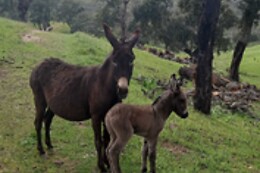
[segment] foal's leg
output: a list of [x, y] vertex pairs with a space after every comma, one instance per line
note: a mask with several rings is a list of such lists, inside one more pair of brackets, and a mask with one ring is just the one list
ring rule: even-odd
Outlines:
[[128, 124], [119, 124], [122, 122], [116, 122], [113, 124], [112, 122], [112, 128], [116, 138], [109, 147], [109, 155], [112, 171], [112, 173], [121, 173], [121, 170], [119, 161], [119, 157], [122, 150], [124, 148], [128, 141], [131, 137], [133, 133], [133, 130], [130, 123]]
[[98, 115], [92, 115], [92, 127], [94, 131], [95, 145], [98, 157], [98, 166], [102, 173], [105, 172], [106, 172], [106, 170], [103, 159], [102, 150], [102, 146], [101, 129], [101, 119], [98, 117], [102, 117]]
[[45, 113], [45, 118], [44, 116], [45, 120], [45, 142], [48, 148], [48, 149], [52, 149], [53, 148], [50, 137], [50, 128], [52, 120], [54, 116], [54, 114], [50, 109], [49, 107]]
[[149, 153], [147, 154], [149, 154], [150, 168], [150, 173], [156, 173], [156, 152], [157, 138], [153, 139], [148, 141], [148, 149]]
[[122, 150], [126, 144], [128, 140], [126, 141], [121, 140], [117, 138], [116, 139], [112, 144], [113, 145], [109, 147], [109, 156], [111, 167], [112, 173], [121, 173], [121, 170], [119, 162], [119, 157]]
[[111, 145], [112, 147], [114, 143], [116, 138], [115, 133], [114, 133], [109, 121], [107, 121], [106, 128], [107, 126], [106, 130], [107, 128], [107, 132], [109, 132], [110, 140], [108, 145], [106, 149], [106, 155], [108, 159], [110, 167], [110, 169], [112, 172], [113, 173], [114, 168], [115, 169], [112, 163], [110, 155], [110, 151]]
[[147, 171], [147, 163], [148, 149], [148, 145], [147, 140], [144, 139], [143, 147], [142, 152], [142, 167], [141, 171], [142, 173], [146, 173]]
[[39, 152], [40, 156], [41, 155], [45, 154], [42, 144], [41, 135], [42, 124], [44, 117], [45, 110], [46, 108], [46, 104], [44, 100], [42, 98], [38, 97], [37, 99], [36, 95], [34, 99], [35, 101], [36, 115], [34, 123], [37, 135], [37, 148]]

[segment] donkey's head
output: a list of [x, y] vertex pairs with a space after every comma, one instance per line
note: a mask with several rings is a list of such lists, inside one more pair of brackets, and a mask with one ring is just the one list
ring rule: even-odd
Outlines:
[[182, 81], [182, 79], [176, 79], [176, 77], [174, 73], [171, 77], [170, 82], [169, 89], [171, 93], [172, 97], [171, 99], [171, 103], [173, 108], [173, 110], [176, 114], [182, 118], [186, 118], [188, 117], [187, 104], [187, 100], [186, 96], [181, 89]]
[[116, 38], [112, 33], [109, 27], [105, 24], [103, 25], [106, 37], [112, 46], [113, 47], [113, 51], [111, 57], [110, 55], [110, 60], [113, 67], [113, 72], [114, 80], [116, 80], [117, 86], [117, 94], [120, 99], [124, 99], [127, 95], [128, 91], [128, 86], [130, 79], [132, 75], [133, 66], [133, 62], [135, 58], [135, 56], [132, 49], [138, 40], [140, 34], [139, 30], [136, 31], [131, 38], [125, 41], [119, 42]]

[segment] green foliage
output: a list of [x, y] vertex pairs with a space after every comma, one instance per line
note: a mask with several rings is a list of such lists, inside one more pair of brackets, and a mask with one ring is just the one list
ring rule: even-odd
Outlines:
[[[93, 133], [90, 121], [80, 123], [71, 122], [55, 117], [52, 126], [51, 131], [54, 147], [54, 151], [47, 151], [48, 155], [44, 158], [38, 156], [35, 143], [34, 112], [33, 98], [28, 84], [28, 80], [31, 70], [46, 57], [58, 57], [69, 63], [83, 65], [100, 64], [112, 49], [105, 39], [99, 39], [82, 33], [66, 34], [54, 32], [32, 32], [33, 28], [29, 25], [0, 18], [0, 41], [5, 44], [0, 44], [0, 155], [0, 172], [40, 173], [45, 172], [52, 173], [63, 172], [78, 173], [85, 172], [94, 173], [98, 172]], [[250, 118], [245, 114], [232, 114], [228, 112], [223, 112], [216, 108], [211, 116], [206, 117], [189, 107], [189, 118], [184, 120], [172, 114], [167, 122], [158, 142], [157, 171], [161, 173], [184, 173], [239, 172], [254, 173], [259, 172], [260, 153], [258, 153], [260, 140], [258, 137], [260, 132], [259, 122]], [[158, 58], [143, 51], [135, 49], [136, 58], [133, 79], [131, 80], [128, 98], [123, 102], [134, 104], [149, 104], [153, 101], [144, 96], [141, 90], [142, 86], [135, 80], [139, 75], [155, 79], [167, 80], [172, 73], [177, 71], [181, 65]], [[260, 60], [258, 59], [260, 46], [256, 45], [246, 49], [245, 58], [241, 67], [241, 77], [243, 82], [250, 82], [260, 88]], [[140, 172], [142, 140], [138, 137], [134, 136], [127, 145], [121, 157], [122, 171], [126, 173]], [[232, 52], [231, 51], [215, 58], [215, 68], [226, 74], [226, 68], [230, 61]], [[26, 34], [38, 37], [40, 41], [23, 42], [21, 38]], [[14, 62], [10, 64], [2, 61], [3, 57]], [[256, 104], [256, 113], [260, 113], [260, 105]]]
[[99, 0], [102, 1], [104, 4], [104, 6], [101, 11], [98, 17], [100, 21], [105, 22], [111, 26], [113, 27], [117, 24], [119, 24], [120, 20], [120, 13], [121, 13], [120, 9], [122, 2], [119, 0]]
[[164, 25], [169, 21], [170, 11], [172, 4], [171, 0], [164, 0], [160, 1], [154, 0], [145, 0], [144, 3], [139, 6], [135, 8], [134, 7], [133, 14], [134, 18], [133, 22], [135, 25], [139, 25], [142, 30], [143, 38], [141, 39], [145, 41], [143, 42], [146, 42], [150, 40], [156, 41], [159, 37], [163, 31]]
[[196, 39], [196, 36], [194, 32], [191, 32], [189, 28], [185, 26], [185, 25], [181, 20], [177, 19], [170, 19], [166, 22], [165, 22], [163, 26], [164, 26], [161, 30], [159, 37], [165, 45], [166, 49], [170, 49], [176, 51], [181, 50], [184, 48], [190, 47], [194, 47], [194, 42], [192, 41]]
[[[230, 38], [225, 35], [225, 31], [226, 31], [232, 27], [234, 27], [237, 21], [237, 18], [233, 11], [231, 10], [229, 5], [227, 3], [223, 2], [222, 2], [220, 15], [219, 19], [219, 23], [217, 27], [216, 33], [215, 50], [220, 51], [226, 51], [230, 48], [231, 44]], [[178, 5], [180, 9], [181, 14], [179, 15], [184, 19], [180, 21], [184, 22], [183, 26], [188, 28], [187, 33], [188, 34], [192, 35], [196, 35], [202, 11], [203, 3], [203, 1], [191, 0], [182, 0], [181, 2], [180, 0]], [[193, 45], [196, 45], [197, 39], [198, 38], [194, 37], [188, 41], [192, 42], [191, 43], [189, 48], [194, 49]]]
[[51, 14], [50, 15], [51, 9], [50, 4], [50, 0], [44, 0], [46, 1], [38, 0], [33, 0], [29, 9], [29, 17], [30, 21], [34, 24], [41, 30], [45, 30], [50, 26]]
[[17, 9], [18, 5], [18, 0], [0, 0], [0, 16], [6, 17], [14, 19], [18, 19], [18, 13]]
[[65, 0], [59, 0], [56, 6], [57, 9], [55, 11], [57, 12], [54, 15], [58, 21], [69, 23], [68, 24], [70, 27], [74, 21], [74, 18], [79, 14], [85, 10], [81, 3], [75, 1]]

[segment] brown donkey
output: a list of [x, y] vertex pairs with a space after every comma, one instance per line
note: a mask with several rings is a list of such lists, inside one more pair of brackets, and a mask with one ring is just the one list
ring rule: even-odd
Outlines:
[[124, 104], [119, 103], [109, 110], [105, 118], [105, 122], [108, 131], [110, 135], [110, 141], [109, 145], [106, 150], [107, 154], [110, 164], [112, 173], [122, 173], [119, 164], [119, 156], [121, 151], [133, 134], [136, 134], [145, 138], [142, 153], [142, 171], [143, 173], [147, 171], [147, 157], [149, 154], [150, 166], [150, 173], [156, 173], [155, 159], [156, 161], [156, 149], [157, 139], [164, 126], [165, 122], [171, 113], [173, 111], [182, 118], [188, 117], [186, 96], [182, 91], [180, 87], [181, 86], [181, 82], [175, 78], [175, 75], [172, 75], [170, 82], [170, 87], [159, 97], [155, 101], [152, 105], [148, 105], [140, 106]]
[[42, 123], [45, 122], [45, 142], [49, 149], [53, 147], [50, 138], [50, 127], [54, 114], [55, 114], [69, 121], [79, 121], [86, 120], [91, 118], [95, 139], [95, 145], [98, 156], [98, 166], [103, 173], [106, 169], [104, 163], [108, 164], [105, 154], [105, 149], [109, 141], [109, 136], [104, 125], [103, 140], [102, 137], [102, 126], [106, 112], [114, 105], [127, 96], [128, 90], [128, 85], [132, 76], [133, 64], [135, 57], [132, 50], [139, 37], [139, 31], [136, 31], [128, 41], [119, 42], [112, 33], [109, 27], [104, 24], [103, 26], [106, 37], [112, 46], [113, 48], [112, 54], [106, 59], [102, 65], [91, 67], [82, 67], [68, 64], [58, 59], [52, 58], [47, 59], [33, 70], [30, 79], [30, 85], [34, 96], [36, 111], [35, 126], [37, 134], [37, 139], [38, 143], [37, 147], [40, 154], [44, 154], [41, 138], [41, 133]]

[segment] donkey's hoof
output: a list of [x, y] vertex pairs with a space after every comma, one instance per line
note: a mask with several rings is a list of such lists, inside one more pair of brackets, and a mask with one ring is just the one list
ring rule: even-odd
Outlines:
[[44, 156], [45, 154], [45, 152], [42, 148], [40, 151], [39, 149], [39, 154], [40, 156]]

